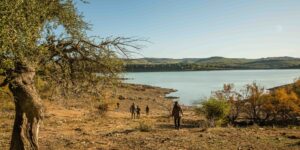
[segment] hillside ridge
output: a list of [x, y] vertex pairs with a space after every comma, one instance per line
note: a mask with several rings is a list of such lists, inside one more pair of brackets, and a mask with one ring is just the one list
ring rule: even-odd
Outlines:
[[154, 71], [194, 71], [215, 70], [236, 70], [259, 69], [300, 69], [300, 58], [284, 56], [282, 57], [269, 57], [253, 59], [241, 58], [229, 58], [217, 56], [206, 58], [184, 58], [180, 59], [166, 58], [146, 58], [128, 59], [124, 59], [125, 63], [125, 71], [129, 72]]

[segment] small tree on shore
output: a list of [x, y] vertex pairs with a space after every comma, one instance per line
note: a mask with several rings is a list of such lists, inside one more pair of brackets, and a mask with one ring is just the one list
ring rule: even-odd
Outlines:
[[217, 124], [221, 124], [225, 121], [226, 117], [229, 113], [230, 109], [230, 105], [225, 101], [224, 100], [220, 100], [212, 98], [209, 99], [204, 101], [201, 101], [199, 106], [196, 108], [196, 112], [202, 114], [204, 114], [206, 118], [210, 123], [210, 124], [212, 127], [216, 126], [216, 121], [217, 123]]
[[291, 91], [289, 91], [285, 88], [280, 88], [271, 93], [270, 94], [269, 103], [266, 104], [267, 109], [268, 108], [267, 112], [272, 112], [273, 120], [276, 121], [282, 121], [286, 122], [289, 120], [297, 120], [296, 117], [300, 115], [300, 101], [298, 97], [295, 92]]
[[230, 110], [228, 116], [228, 121], [233, 124], [239, 116], [242, 110], [244, 103], [242, 100], [242, 95], [238, 92], [234, 90], [234, 85], [232, 84], [224, 84], [223, 87], [223, 89], [215, 92], [213, 92], [213, 97], [219, 100], [223, 100], [227, 102], [230, 106]]
[[260, 123], [262, 121], [261, 117], [263, 116], [263, 111], [264, 96], [265, 92], [263, 87], [261, 87], [254, 82], [255, 83], [249, 84], [247, 84], [244, 92], [245, 110], [246, 114], [247, 114], [249, 119], [256, 123]]
[[[40, 76], [56, 87], [61, 89], [63, 94], [67, 95], [72, 91], [78, 94], [84, 92], [88, 92], [97, 93], [99, 90], [98, 85], [105, 81], [114, 79], [122, 69], [122, 63], [118, 58], [118, 52], [124, 53], [128, 52], [128, 48], [139, 48], [132, 44], [138, 40], [120, 37], [100, 39], [96, 42], [85, 35], [85, 30], [89, 29], [88, 24], [84, 22], [81, 16], [75, 7], [73, 0], [0, 0], [0, 75], [5, 77], [4, 81], [0, 83], [0, 87], [8, 86], [14, 98], [16, 115], [14, 123], [10, 149], [14, 150], [31, 149], [38, 150], [38, 137], [40, 122], [43, 117], [43, 109], [40, 96], [35, 86], [35, 82], [36, 76]], [[57, 27], [61, 27], [62, 36], [57, 36]], [[98, 72], [97, 76], [94, 72]]]

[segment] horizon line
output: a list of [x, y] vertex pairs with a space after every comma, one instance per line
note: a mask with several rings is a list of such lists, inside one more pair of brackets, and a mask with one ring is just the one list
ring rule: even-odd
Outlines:
[[260, 59], [275, 58], [289, 58], [300, 59], [300, 57], [286, 56], [272, 56], [264, 57], [254, 58], [238, 57], [232, 57], [216, 56], [210, 56], [208, 57], [186, 57], [178, 58], [158, 57], [144, 57], [132, 58], [134, 57], [124, 58], [127, 59], [198, 59], [213, 58], [221, 58], [236, 59]]

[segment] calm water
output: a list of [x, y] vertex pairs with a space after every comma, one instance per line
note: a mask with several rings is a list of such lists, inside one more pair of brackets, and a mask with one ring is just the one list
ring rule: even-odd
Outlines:
[[231, 83], [235, 84], [235, 89], [240, 89], [249, 83], [255, 82], [264, 87], [269, 88], [293, 82], [295, 78], [300, 77], [300, 70], [238, 70], [233, 71], [204, 71], [182, 72], [149, 72], [127, 73], [125, 75], [126, 78], [131, 78], [125, 82], [133, 83], [144, 84], [162, 87], [169, 88], [173, 88], [179, 91], [171, 94], [171, 95], [180, 97], [180, 102], [185, 104], [190, 105], [194, 102], [204, 97], [209, 97], [212, 91], [222, 89], [224, 83]]

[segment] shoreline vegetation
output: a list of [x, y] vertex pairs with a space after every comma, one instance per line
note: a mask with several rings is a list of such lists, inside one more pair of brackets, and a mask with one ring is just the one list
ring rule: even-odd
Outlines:
[[235, 58], [213, 57], [208, 58], [185, 58], [181, 59], [159, 58], [151, 58], [129, 59], [125, 59], [125, 72], [157, 72], [178, 71], [203, 71], [226, 70], [258, 70], [281, 69], [300, 69], [300, 58], [286, 57], [272, 57], [256, 59]]

